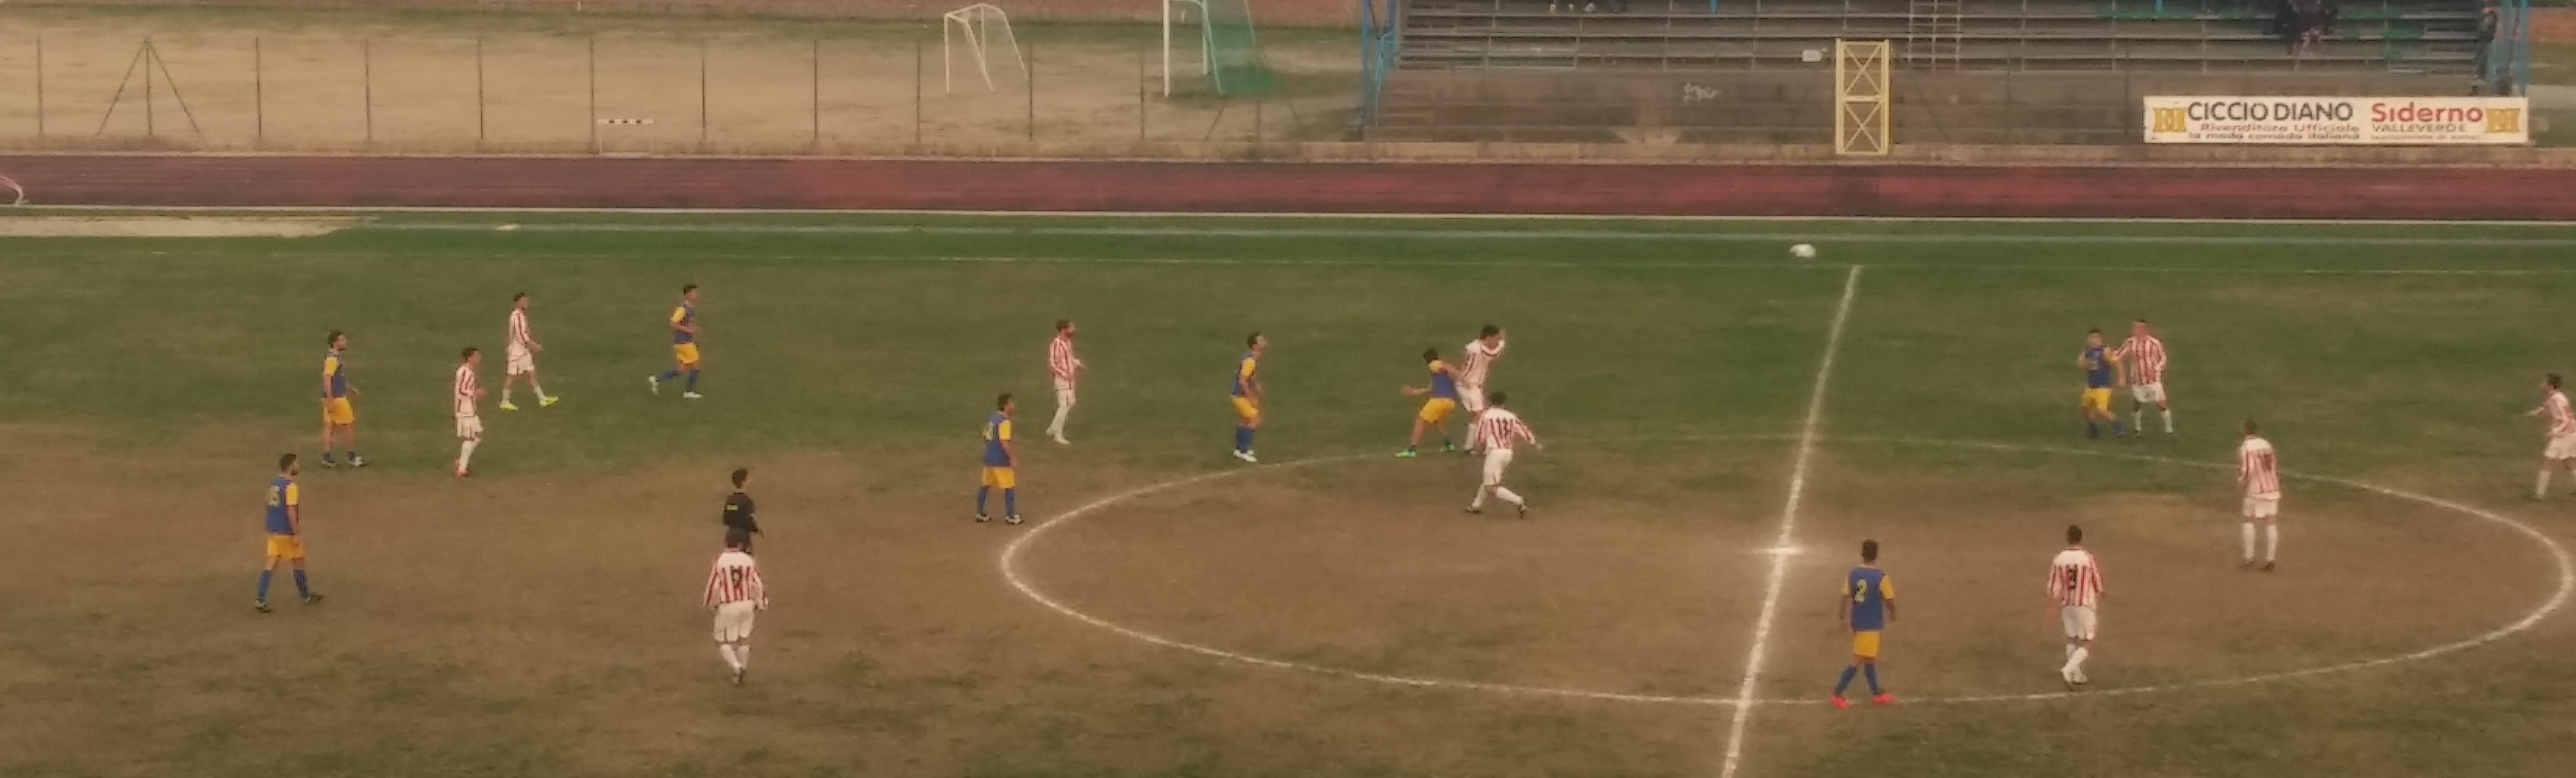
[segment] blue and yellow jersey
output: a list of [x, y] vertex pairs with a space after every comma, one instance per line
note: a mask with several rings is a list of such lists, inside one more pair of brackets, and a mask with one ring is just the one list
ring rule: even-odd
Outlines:
[[345, 365], [337, 351], [327, 352], [322, 367], [322, 375], [326, 380], [327, 387], [323, 396], [327, 398], [348, 396], [348, 388]]
[[[670, 316], [669, 323], [675, 325], [694, 325], [694, 304], [683, 302], [674, 308]], [[694, 342], [694, 334], [674, 327], [672, 331], [672, 344], [677, 345], [690, 344]]]
[[1850, 627], [1856, 631], [1875, 631], [1884, 629], [1888, 604], [1894, 597], [1892, 581], [1885, 572], [1877, 568], [1863, 565], [1852, 569], [1848, 574], [1843, 593], [1851, 598]]
[[298, 487], [292, 478], [281, 475], [273, 480], [268, 489], [265, 524], [267, 533], [281, 535], [295, 534], [296, 530], [290, 516], [290, 509], [300, 505]]
[[1427, 368], [1431, 374], [1431, 397], [1449, 399], [1454, 400], [1458, 398], [1455, 378], [1448, 365], [1445, 361], [1435, 359], [1430, 361]]
[[1239, 360], [1238, 367], [1233, 378], [1232, 395], [1238, 397], [1248, 397], [1248, 385], [1253, 379], [1257, 370], [1257, 355], [1247, 351]]
[[1012, 423], [1007, 415], [998, 411], [989, 416], [984, 433], [984, 445], [983, 464], [987, 467], [1012, 467], [1011, 459], [1004, 447], [1004, 442], [1012, 440]]
[[2080, 359], [2086, 374], [2087, 388], [2107, 388], [2114, 385], [2114, 375], [2112, 365], [2102, 346], [2086, 346]]

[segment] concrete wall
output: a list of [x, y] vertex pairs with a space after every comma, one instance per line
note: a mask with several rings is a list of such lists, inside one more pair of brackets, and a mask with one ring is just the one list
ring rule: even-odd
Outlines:
[[[180, 7], [234, 7], [335, 10], [383, 10], [514, 11], [757, 15], [907, 19], [930, 18], [977, 0], [7, 0], [13, 5]], [[1157, 0], [990, 0], [1018, 21], [1141, 21], [1159, 19]], [[1356, 0], [1249, 0], [1256, 22], [1263, 25], [1356, 26]]]

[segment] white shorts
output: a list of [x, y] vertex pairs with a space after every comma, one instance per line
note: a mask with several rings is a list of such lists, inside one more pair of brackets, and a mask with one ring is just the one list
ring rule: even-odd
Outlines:
[[2553, 460], [2576, 459], [2576, 434], [2554, 435], [2549, 440], [2544, 452], [2544, 458]]
[[720, 643], [731, 643], [747, 641], [752, 637], [757, 606], [755, 602], [743, 601], [720, 605], [715, 613], [713, 625], [713, 639]]
[[1460, 383], [1457, 388], [1461, 406], [1471, 413], [1481, 413], [1486, 407], [1486, 396], [1480, 384], [1470, 384]]
[[2066, 638], [2073, 640], [2090, 641], [2096, 639], [2097, 621], [2096, 608], [2089, 606], [2066, 606], [2061, 609], [2061, 618]]
[[1513, 457], [1513, 451], [1509, 449], [1495, 449], [1487, 452], [1483, 465], [1483, 475], [1482, 486], [1497, 486], [1502, 484], [1505, 472]]
[[472, 415], [456, 416], [456, 436], [463, 440], [477, 440], [484, 432], [478, 416]]
[[532, 352], [521, 346], [513, 345], [506, 348], [506, 374], [512, 376], [529, 374], [535, 371]]
[[2279, 509], [2280, 497], [2275, 494], [2268, 496], [2246, 496], [2242, 503], [2242, 515], [2247, 519], [2270, 519], [2276, 517]]
[[1055, 387], [1056, 406], [1063, 407], [1074, 405], [1076, 401], [1076, 391], [1074, 385], [1068, 381], [1057, 379]]
[[2166, 398], [2165, 392], [2160, 382], [2132, 384], [2130, 388], [2134, 401], [2141, 403], [2163, 403]]

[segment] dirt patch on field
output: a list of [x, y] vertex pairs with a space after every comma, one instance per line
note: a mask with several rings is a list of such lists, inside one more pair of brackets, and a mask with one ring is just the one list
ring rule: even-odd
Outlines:
[[357, 223], [355, 218], [171, 217], [144, 216], [11, 216], [0, 219], [0, 237], [234, 238], [243, 237], [298, 238], [326, 235]]

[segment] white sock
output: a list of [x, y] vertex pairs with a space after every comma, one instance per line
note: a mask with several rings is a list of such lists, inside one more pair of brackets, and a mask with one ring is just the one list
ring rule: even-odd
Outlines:
[[2277, 524], [2266, 524], [2265, 529], [2265, 559], [2267, 563], [2275, 561], [2279, 542], [2279, 533]]
[[738, 672], [744, 669], [744, 664], [737, 656], [734, 645], [727, 643], [719, 643], [718, 647], [720, 654], [730, 668]]
[[549, 398], [543, 390], [540, 384], [532, 377], [530, 381], [532, 390], [541, 402]]
[[2133, 408], [2131, 429], [2141, 432], [2143, 432], [2143, 409]]
[[505, 384], [501, 397], [501, 402], [505, 404], [511, 402], [512, 392], [512, 388]]
[[2069, 642], [2062, 645], [2062, 653], [2065, 659], [2071, 660], [2076, 647], [2075, 643]]
[[2550, 471], [2545, 467], [2538, 472], [2538, 479], [2535, 491], [2535, 498], [2540, 498], [2545, 497], [2551, 477]]
[[1480, 487], [1470, 505], [1469, 509], [1480, 509], [1484, 504], [1489, 489]]
[[2160, 410], [2164, 431], [2169, 434], [2174, 432], [2173, 414], [2171, 410], [2169, 408]]
[[734, 648], [735, 653], [738, 658], [738, 668], [747, 670], [750, 661], [751, 647], [747, 642], [735, 645]]
[[2254, 558], [2256, 538], [2256, 529], [2251, 521], [2240, 522], [2240, 530], [2243, 561], [2250, 563]]
[[1061, 438], [1071, 406], [1070, 404], [1058, 405], [1051, 423], [1047, 429], [1050, 436]]
[[2070, 652], [2067, 662], [2061, 669], [2062, 674], [2081, 675], [2083, 662], [2089, 657], [2089, 648], [2078, 646]]
[[457, 461], [459, 470], [470, 469], [470, 459], [480, 440], [467, 440], [462, 443], [460, 456]]
[[1503, 500], [1517, 506], [1525, 505], [1525, 501], [1517, 494], [1505, 487], [1497, 486], [1493, 489], [1494, 494]]

